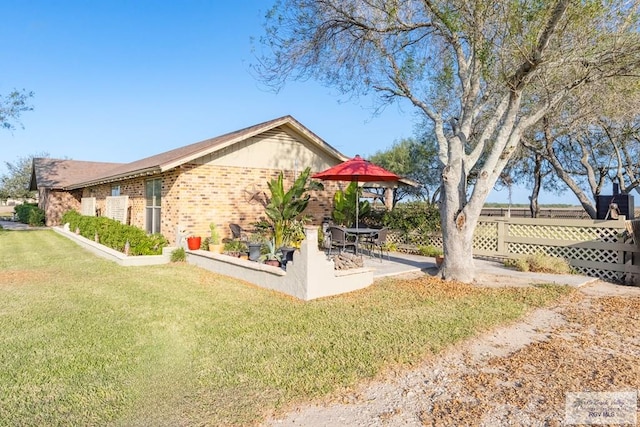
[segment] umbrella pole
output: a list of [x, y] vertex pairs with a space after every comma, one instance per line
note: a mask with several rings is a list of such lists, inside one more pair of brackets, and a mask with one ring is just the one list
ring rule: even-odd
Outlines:
[[360, 228], [359, 227], [359, 189], [358, 182], [356, 179], [356, 229]]

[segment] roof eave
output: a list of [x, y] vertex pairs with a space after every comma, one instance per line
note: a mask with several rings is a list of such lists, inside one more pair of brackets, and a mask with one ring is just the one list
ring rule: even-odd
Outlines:
[[70, 185], [65, 188], [67, 190], [72, 190], [94, 186], [129, 179], [137, 178], [143, 176], [147, 176], [154, 175], [163, 171], [160, 166], [154, 166], [147, 168], [128, 172], [99, 179], [91, 180], [78, 183]]

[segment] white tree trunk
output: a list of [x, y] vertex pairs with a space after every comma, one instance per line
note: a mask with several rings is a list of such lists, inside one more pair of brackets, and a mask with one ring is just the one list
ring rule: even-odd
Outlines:
[[443, 279], [469, 283], [473, 281], [475, 276], [475, 267], [473, 259], [473, 237], [475, 224], [476, 220], [472, 224], [465, 220], [460, 229], [459, 227], [462, 216], [458, 216], [458, 221], [449, 219], [448, 223], [443, 228], [443, 247], [445, 255], [443, 264], [440, 271], [441, 276]]

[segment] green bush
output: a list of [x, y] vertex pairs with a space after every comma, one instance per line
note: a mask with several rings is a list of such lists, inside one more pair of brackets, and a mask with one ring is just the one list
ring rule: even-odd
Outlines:
[[443, 251], [441, 249], [431, 245], [426, 245], [422, 246], [419, 246], [418, 249], [419, 252], [422, 256], [435, 257], [443, 254]]
[[31, 226], [41, 226], [45, 225], [45, 211], [37, 207], [34, 207], [36, 208], [30, 210], [28, 220], [28, 224]]
[[186, 261], [186, 253], [185, 249], [181, 247], [181, 248], [176, 249], [171, 252], [171, 262], [182, 262]]
[[147, 235], [145, 231], [139, 228], [133, 226], [122, 224], [115, 220], [103, 217], [83, 216], [75, 211], [68, 211], [62, 216], [62, 223], [68, 223], [72, 231], [79, 229], [82, 236], [92, 240], [97, 233], [100, 243], [123, 253], [127, 240], [130, 246], [129, 255], [157, 255], [162, 253], [162, 248], [168, 244], [167, 240], [160, 234]]
[[[14, 209], [16, 213], [16, 216], [20, 222], [24, 224], [35, 225], [44, 225], [44, 211], [38, 207], [37, 203], [24, 203], [20, 205], [16, 205]], [[35, 224], [31, 224], [31, 220], [33, 218]], [[36, 211], [36, 213], [32, 216], [31, 212]], [[37, 221], [42, 218], [40, 222]]]
[[380, 210], [373, 210], [363, 219], [362, 224], [373, 227], [387, 227], [393, 230], [402, 231], [406, 233], [412, 232], [416, 232], [424, 236], [430, 235], [441, 230], [440, 216], [438, 206], [424, 202], [410, 202], [406, 203], [398, 203], [392, 211]]

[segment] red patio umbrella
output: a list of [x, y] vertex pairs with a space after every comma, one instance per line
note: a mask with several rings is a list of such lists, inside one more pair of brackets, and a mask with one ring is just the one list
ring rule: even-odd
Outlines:
[[[329, 180], [355, 182], [388, 182], [401, 180], [399, 176], [356, 155], [355, 157], [326, 170], [312, 175], [312, 178], [324, 180]], [[359, 199], [356, 202], [356, 228], [358, 228], [358, 219]]]

